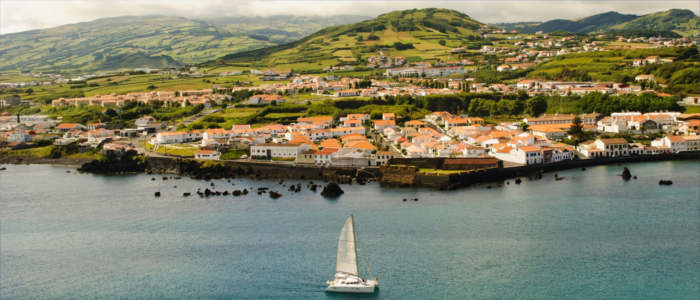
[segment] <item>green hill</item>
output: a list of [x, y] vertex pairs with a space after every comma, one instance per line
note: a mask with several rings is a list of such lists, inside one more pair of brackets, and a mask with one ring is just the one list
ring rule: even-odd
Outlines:
[[578, 20], [573, 21], [571, 20], [558, 19], [549, 21], [530, 27], [526, 27], [523, 31], [527, 33], [534, 33], [538, 31], [542, 31], [547, 33], [561, 30], [569, 32], [583, 34], [598, 31], [606, 28], [612, 25], [619, 24], [636, 18], [638, 16], [621, 14], [616, 12], [609, 12], [595, 15]]
[[365, 19], [359, 16], [309, 17], [286, 16], [225, 18], [202, 21], [179, 17], [157, 16], [129, 16], [101, 19], [89, 22], [66, 25], [47, 29], [0, 35], [0, 71], [14, 70], [60, 72], [88, 72], [143, 67], [163, 67], [202, 62], [231, 53], [291, 42], [327, 26], [350, 23]]
[[646, 30], [653, 31], [671, 31], [686, 36], [692, 36], [700, 34], [700, 18], [691, 11], [690, 10], [672, 9], [667, 11], [648, 14], [620, 24], [615, 25], [610, 27], [611, 30], [630, 31]]
[[508, 29], [519, 29], [523, 32], [528, 33], [534, 33], [540, 31], [547, 33], [558, 31], [565, 31], [582, 34], [609, 32], [673, 32], [683, 36], [690, 36], [698, 34], [699, 18], [691, 10], [672, 9], [671, 10], [639, 16], [626, 14], [622, 14], [615, 12], [608, 12], [591, 16], [577, 20], [571, 20], [557, 19], [535, 24], [522, 23], [502, 24], [496, 24]]
[[361, 64], [368, 56], [375, 55], [381, 50], [387, 56], [403, 56], [410, 60], [438, 59], [449, 59], [452, 48], [474, 44], [478, 45], [481, 38], [477, 31], [484, 25], [462, 13], [453, 10], [429, 8], [398, 11], [383, 14], [374, 19], [364, 21], [353, 24], [330, 27], [319, 31], [298, 41], [288, 44], [228, 55], [204, 65], [211, 67], [232, 65], [258, 67], [275, 66], [279, 69], [319, 69], [331, 65], [344, 65]]

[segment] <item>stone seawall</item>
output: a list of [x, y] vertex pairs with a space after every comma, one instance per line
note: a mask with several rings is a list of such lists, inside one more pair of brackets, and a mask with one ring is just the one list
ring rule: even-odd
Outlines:
[[[444, 174], [425, 174], [417, 172], [411, 175], [407, 169], [397, 169], [392, 166], [382, 167], [382, 173], [381, 182], [396, 186], [418, 186], [439, 189], [453, 189], [468, 186], [472, 184], [501, 181], [513, 178], [530, 176], [547, 172], [551, 172], [569, 169], [581, 168], [602, 165], [619, 164], [652, 161], [684, 160], [693, 159], [700, 159], [700, 152], [682, 152], [684, 153], [660, 155], [638, 156], [575, 160], [549, 164], [513, 167], [501, 168], [493, 168], [460, 173]], [[425, 165], [436, 160], [420, 160], [418, 164]], [[403, 181], [399, 185], [396, 178], [401, 178]], [[408, 184], [410, 177], [413, 184]], [[405, 163], [411, 163], [407, 161], [402, 161]]]
[[353, 168], [323, 167], [252, 161], [206, 161], [180, 158], [158, 157], [148, 157], [146, 172], [155, 173], [186, 175], [198, 178], [207, 178], [236, 177], [241, 176], [262, 179], [266, 178], [277, 179], [302, 179], [332, 181], [342, 183], [347, 183], [359, 180], [364, 181], [378, 179], [378, 168], [367, 168], [359, 169]]

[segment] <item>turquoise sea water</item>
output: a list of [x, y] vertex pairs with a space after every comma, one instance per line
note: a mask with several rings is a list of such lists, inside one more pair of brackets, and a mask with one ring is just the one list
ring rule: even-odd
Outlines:
[[[700, 299], [700, 160], [693, 161], [640, 163], [627, 165], [639, 179], [625, 182], [618, 176], [623, 166], [605, 166], [557, 172], [567, 179], [555, 182], [552, 173], [537, 181], [476, 187], [447, 192], [424, 189], [385, 189], [375, 184], [342, 186], [346, 193], [337, 200], [327, 200], [305, 188], [299, 193], [288, 192], [274, 181], [214, 180], [218, 191], [271, 185], [285, 196], [275, 200], [252, 193], [242, 197], [183, 198], [181, 193], [207, 187], [209, 182], [188, 179], [151, 181], [151, 175], [107, 176], [67, 173], [72, 168], [42, 165], [22, 166], [9, 165], [0, 175], [0, 299], [352, 299], [356, 297], [324, 294], [324, 282], [333, 276], [338, 233], [348, 215], [354, 212], [360, 243], [360, 267], [366, 275], [368, 262], [373, 276], [380, 278], [380, 292], [368, 299]], [[673, 180], [673, 186], [658, 186], [661, 178]], [[153, 195], [159, 188], [163, 195], [157, 199]], [[416, 198], [420, 201], [402, 202], [403, 198]]]

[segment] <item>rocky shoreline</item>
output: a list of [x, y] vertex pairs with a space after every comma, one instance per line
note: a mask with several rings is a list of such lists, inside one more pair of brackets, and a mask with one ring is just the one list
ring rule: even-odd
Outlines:
[[[462, 188], [473, 184], [502, 182], [507, 179], [541, 177], [543, 173], [601, 165], [608, 165], [649, 161], [658, 161], [700, 158], [700, 153], [694, 152], [657, 156], [641, 157], [623, 157], [592, 160], [576, 160], [563, 163], [514, 167], [496, 168], [457, 174], [422, 174], [418, 172], [399, 174], [401, 169], [392, 168], [396, 174], [389, 174], [386, 168], [350, 168], [303, 166], [254, 161], [205, 161], [190, 159], [163, 157], [146, 157], [127, 152], [122, 156], [99, 161], [85, 158], [61, 158], [53, 159], [47, 158], [8, 156], [0, 158], [0, 164], [50, 164], [72, 166], [78, 166], [78, 171], [99, 174], [133, 174], [137, 173], [178, 175], [191, 177], [195, 179], [207, 179], [244, 177], [256, 179], [285, 179], [318, 180], [343, 184], [364, 184], [375, 180], [388, 187], [424, 187], [443, 190]], [[394, 182], [394, 178], [400, 178], [399, 182]]]
[[0, 164], [14, 164], [18, 165], [25, 164], [50, 164], [54, 165], [75, 166], [80, 166], [93, 160], [92, 158], [63, 157], [59, 158], [47, 158], [28, 156], [4, 156], [0, 155]]

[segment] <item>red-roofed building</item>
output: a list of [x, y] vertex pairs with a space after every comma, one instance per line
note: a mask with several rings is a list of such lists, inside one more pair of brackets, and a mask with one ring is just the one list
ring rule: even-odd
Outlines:
[[56, 130], [60, 131], [61, 132], [66, 132], [72, 130], [85, 130], [88, 128], [87, 127], [81, 124], [77, 123], [62, 123], [57, 126], [56, 125]]
[[215, 160], [219, 160], [220, 156], [220, 152], [213, 150], [199, 150], [195, 152], [195, 158], [198, 159]]
[[391, 128], [396, 126], [395, 120], [391, 119], [389, 120], [374, 120], [374, 129], [378, 131], [382, 131], [387, 128]]

